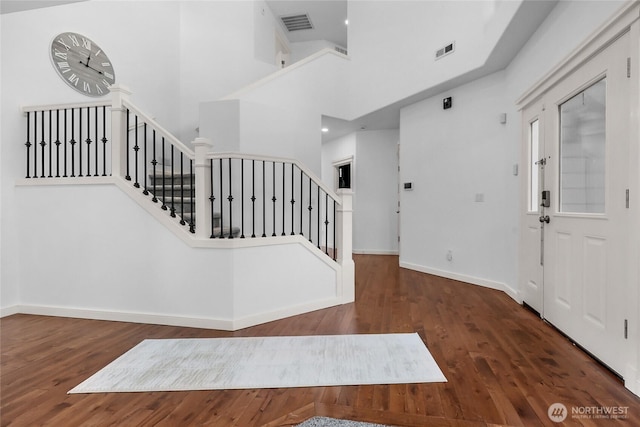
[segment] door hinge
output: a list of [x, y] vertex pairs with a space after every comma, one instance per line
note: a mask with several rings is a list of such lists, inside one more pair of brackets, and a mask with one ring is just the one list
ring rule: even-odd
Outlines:
[[630, 207], [630, 190], [628, 189], [626, 189], [626, 208], [629, 209]]
[[631, 59], [629, 56], [627, 59], [627, 77], [630, 78], [631, 76]]
[[626, 318], [624, 321], [624, 338], [627, 339], [628, 339], [628, 321]]

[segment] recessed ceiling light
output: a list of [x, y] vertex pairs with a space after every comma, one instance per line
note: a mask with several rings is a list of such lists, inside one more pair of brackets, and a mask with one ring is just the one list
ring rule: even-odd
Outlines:
[[326, 133], [327, 132], [330, 130], [326, 127], [323, 127], [321, 130], [321, 131]]
[[347, 18], [345, 21], [345, 25], [348, 25], [349, 24], [349, 20]]

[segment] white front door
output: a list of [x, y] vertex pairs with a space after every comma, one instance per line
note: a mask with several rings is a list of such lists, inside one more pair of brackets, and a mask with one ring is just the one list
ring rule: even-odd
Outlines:
[[540, 101], [523, 111], [528, 170], [525, 187], [529, 199], [523, 216], [521, 270], [521, 286], [524, 301], [539, 312], [543, 317], [616, 372], [622, 374], [629, 351], [625, 337], [625, 322], [629, 315], [625, 294], [629, 258], [627, 251], [630, 219], [627, 207], [629, 132], [629, 79], [627, 75], [626, 58], [629, 51], [629, 36], [628, 32], [562, 80], [545, 93]]

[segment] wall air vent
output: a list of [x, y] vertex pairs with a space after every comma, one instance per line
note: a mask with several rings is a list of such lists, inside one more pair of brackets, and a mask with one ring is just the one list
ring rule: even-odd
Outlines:
[[334, 46], [335, 51], [336, 51], [344, 55], [348, 55], [348, 53], [347, 49], [344, 48], [339, 46]]
[[283, 23], [285, 27], [289, 32], [302, 30], [313, 29], [313, 26], [308, 15], [309, 14], [295, 14], [297, 15], [281, 16], [280, 18]]
[[441, 48], [436, 51], [435, 58], [436, 60], [441, 58], [447, 55], [452, 53], [455, 49], [455, 42], [452, 42]]

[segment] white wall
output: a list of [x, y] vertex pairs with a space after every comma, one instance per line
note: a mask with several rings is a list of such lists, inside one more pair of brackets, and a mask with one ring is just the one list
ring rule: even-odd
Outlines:
[[[403, 109], [401, 113], [401, 182], [413, 182], [414, 190], [401, 192], [401, 263], [413, 267], [454, 273], [494, 282], [516, 284], [512, 281], [515, 270], [517, 233], [517, 217], [510, 216], [510, 211], [504, 208], [511, 203], [517, 203], [517, 194], [506, 192], [510, 182], [517, 183], [517, 178], [511, 174], [511, 160], [505, 146], [512, 142], [507, 139], [506, 126], [499, 122], [499, 117], [509, 103], [503, 88], [505, 74], [500, 72]], [[443, 111], [441, 99], [446, 96], [453, 96], [453, 108]], [[446, 255], [449, 250], [453, 255], [452, 261], [447, 260]], [[477, 196], [484, 198], [482, 202], [475, 201]]]
[[339, 270], [336, 263], [310, 252], [306, 239], [297, 236], [274, 247], [264, 246], [246, 247], [233, 250], [220, 248], [192, 247], [176, 236], [115, 185], [17, 186], [15, 203], [22, 213], [17, 223], [23, 243], [15, 260], [20, 272], [20, 297], [16, 304], [21, 312], [215, 328], [233, 329], [342, 303]]
[[352, 159], [352, 168], [351, 172], [353, 196], [353, 250], [357, 253], [384, 254], [394, 254], [398, 252], [398, 217], [397, 213], [398, 185], [398, 162], [397, 149], [399, 134], [397, 130], [381, 130], [377, 131], [359, 131], [322, 144], [322, 180], [332, 188], [336, 188], [334, 163]]
[[[621, 2], [576, 2], [559, 3], [517, 56], [505, 70], [456, 88], [405, 108], [401, 111], [401, 182], [413, 181], [415, 188], [412, 192], [402, 192], [401, 229], [401, 264], [421, 270], [433, 272], [507, 290], [512, 297], [517, 298], [517, 271], [519, 196], [518, 178], [512, 175], [513, 165], [519, 162], [520, 138], [520, 116], [516, 109], [515, 100], [602, 24], [620, 7]], [[444, 96], [453, 96], [453, 109], [443, 110], [441, 104]], [[497, 120], [500, 113], [507, 113], [507, 122], [504, 126]], [[477, 193], [484, 194], [484, 202], [474, 202]], [[446, 253], [450, 249], [453, 253], [453, 261], [447, 261]]]
[[[175, 18], [179, 12], [175, 3], [159, 3], [121, 2], [116, 4], [109, 2], [84, 2], [57, 7], [0, 15], [1, 45], [1, 110], [2, 190], [2, 258], [1, 262], [2, 288], [2, 308], [14, 305], [19, 299], [20, 274], [18, 257], [22, 230], [18, 225], [21, 213], [15, 209], [15, 180], [24, 177], [25, 142], [25, 120], [19, 106], [48, 103], [83, 102], [90, 100], [71, 90], [54, 71], [49, 58], [49, 46], [54, 36], [62, 32], [72, 30], [89, 36], [106, 52], [113, 63], [117, 80], [137, 88], [136, 99], [169, 128], [177, 127], [175, 102], [178, 92], [177, 85], [165, 83], [177, 81], [179, 74], [178, 62], [164, 51], [177, 52], [179, 39]], [[153, 21], [144, 18], [150, 13], [154, 15]]]
[[[261, 35], [269, 32], [269, 15], [256, 15], [256, 6], [250, 1], [188, 1], [180, 3], [179, 48], [181, 69], [178, 83], [180, 91], [180, 116], [181, 122], [178, 134], [183, 141], [190, 141], [197, 136], [196, 129], [199, 125], [199, 105], [201, 101], [215, 100], [247, 85], [277, 69], [273, 61], [268, 64], [267, 59], [274, 49], [275, 38], [273, 34], [267, 39], [259, 38], [264, 41], [257, 46], [254, 30]], [[176, 60], [175, 56], [169, 52], [169, 56]], [[255, 23], [261, 24], [254, 27]]]
[[398, 151], [399, 134], [398, 130], [381, 130], [379, 131], [363, 131], [357, 132], [357, 157], [358, 161], [356, 174], [351, 178], [355, 183], [354, 208], [354, 252], [378, 254], [398, 254], [398, 230], [399, 220], [397, 212], [398, 190]]
[[315, 111], [310, 111], [302, 108], [291, 110], [244, 100], [234, 99], [200, 103], [200, 135], [214, 142], [214, 152], [230, 151], [296, 159], [319, 175], [320, 167], [321, 116]]
[[290, 63], [294, 63], [299, 61], [305, 58], [326, 48], [334, 49], [336, 45], [330, 41], [324, 40], [315, 40], [317, 41], [297, 42], [290, 43], [290, 47], [291, 51], [290, 56]]

